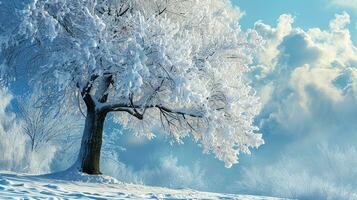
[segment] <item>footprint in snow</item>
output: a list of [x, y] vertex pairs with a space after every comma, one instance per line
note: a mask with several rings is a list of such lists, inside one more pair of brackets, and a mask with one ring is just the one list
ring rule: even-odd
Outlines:
[[81, 198], [85, 197], [85, 195], [80, 193], [69, 193], [71, 194], [67, 194], [67, 196], [72, 197]]
[[58, 189], [60, 188], [56, 185], [50, 184], [46, 184], [48, 185], [44, 185], [44, 187], [52, 189]]
[[36, 188], [29, 188], [27, 189], [33, 192], [37, 192], [39, 190]]
[[120, 196], [126, 196], [126, 194], [122, 192], [116, 193]]
[[17, 184], [12, 184], [10, 185], [16, 187], [20, 187], [24, 186], [24, 183], [19, 183]]

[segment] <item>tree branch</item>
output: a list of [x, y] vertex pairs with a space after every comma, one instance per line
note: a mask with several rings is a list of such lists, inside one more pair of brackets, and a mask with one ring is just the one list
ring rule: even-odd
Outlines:
[[119, 104], [105, 104], [101, 107], [101, 111], [107, 112], [118, 111], [124, 111], [138, 118], [139, 119], [143, 119], [143, 115], [139, 113], [134, 111], [134, 109], [145, 109], [156, 108], [163, 111], [174, 114], [182, 115], [187, 116], [198, 118], [203, 118], [205, 114], [201, 113], [197, 113], [190, 111], [182, 109], [173, 109], [160, 105], [152, 105], [142, 106], [131, 104], [121, 103], [117, 103]]
[[108, 94], [107, 92], [110, 85], [111, 84], [113, 83], [113, 75], [110, 73], [104, 73], [101, 81], [98, 90], [98, 94], [95, 95], [95, 96], [100, 103], [104, 103], [106, 102], [108, 98]]
[[[90, 94], [91, 88], [92, 90], [93, 82], [100, 76], [96, 74], [93, 74], [90, 79], [82, 89], [81, 91], [81, 95], [88, 109], [89, 108], [94, 108], [95, 104], [93, 99]], [[76, 85], [79, 87], [79, 84]]]

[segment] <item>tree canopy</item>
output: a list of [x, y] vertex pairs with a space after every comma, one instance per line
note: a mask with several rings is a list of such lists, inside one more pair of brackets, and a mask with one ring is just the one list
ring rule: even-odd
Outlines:
[[[166, 133], [176, 141], [181, 142], [184, 137], [189, 136], [201, 144], [204, 152], [213, 153], [229, 167], [238, 162], [239, 152], [250, 153], [249, 148], [263, 145], [262, 136], [253, 122], [255, 115], [259, 112], [260, 104], [254, 90], [249, 86], [244, 77], [252, 62], [253, 56], [260, 44], [260, 37], [252, 30], [242, 31], [238, 22], [241, 15], [240, 11], [232, 6], [228, 0], [210, 0], [206, 1], [190, 0], [185, 1], [169, 0], [72, 0], [33, 0], [22, 13], [22, 22], [18, 31], [6, 46], [14, 48], [25, 40], [31, 43], [30, 47], [36, 52], [26, 67], [32, 69], [31, 82], [42, 94], [42, 104], [60, 108], [74, 108], [78, 106], [78, 96], [82, 99], [86, 106], [100, 112], [115, 112], [114, 121], [134, 130], [137, 135], [151, 138], [158, 132]], [[9, 63], [3, 70], [8, 71], [12, 68]]]

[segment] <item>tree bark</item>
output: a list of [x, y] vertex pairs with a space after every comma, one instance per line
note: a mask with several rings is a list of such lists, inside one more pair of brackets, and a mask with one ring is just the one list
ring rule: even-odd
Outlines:
[[86, 117], [84, 131], [82, 139], [80, 151], [77, 163], [77, 166], [81, 172], [88, 174], [95, 175], [101, 174], [100, 169], [100, 158], [103, 132], [103, 128], [107, 112], [100, 111], [96, 110], [93, 105], [93, 107], [87, 107], [87, 115]]

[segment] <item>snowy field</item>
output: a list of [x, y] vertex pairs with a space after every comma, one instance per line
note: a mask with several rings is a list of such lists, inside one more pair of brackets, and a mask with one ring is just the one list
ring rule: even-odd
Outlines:
[[[215, 199], [228, 200], [232, 199], [239, 200], [276, 200], [280, 198], [241, 195], [221, 194], [215, 193], [201, 192], [188, 189], [181, 189], [177, 190], [157, 187], [150, 187], [146, 186], [122, 183], [110, 177], [101, 176], [97, 178], [95, 178], [88, 176], [80, 176], [73, 174], [62, 174], [42, 176], [31, 176], [23, 174], [17, 174], [9, 172], [2, 172], [0, 175], [0, 199], [139, 199], [211, 199]], [[72, 181], [68, 181], [71, 177]]]

